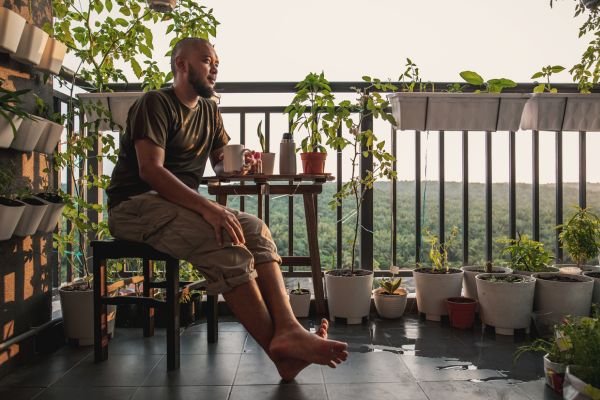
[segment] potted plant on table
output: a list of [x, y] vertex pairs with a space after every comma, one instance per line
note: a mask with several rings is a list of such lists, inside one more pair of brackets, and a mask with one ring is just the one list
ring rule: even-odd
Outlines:
[[269, 152], [268, 149], [268, 144], [266, 143], [265, 136], [262, 131], [262, 119], [257, 128], [257, 134], [261, 148], [260, 158], [261, 162], [261, 173], [268, 175], [272, 175], [274, 172], [275, 157], [275, 153]]
[[[350, 245], [351, 256], [349, 265], [342, 269], [333, 269], [325, 273], [330, 319], [345, 318], [348, 324], [362, 323], [362, 319], [369, 316], [373, 277], [372, 266], [362, 265], [358, 269], [356, 263], [356, 254], [359, 230], [363, 229], [360, 224], [360, 215], [365, 195], [368, 190], [372, 190], [374, 184], [379, 178], [393, 179], [396, 175], [392, 168], [393, 156], [385, 150], [385, 142], [377, 139], [372, 129], [365, 128], [364, 122], [367, 117], [378, 118], [394, 124], [394, 117], [386, 111], [389, 105], [379, 92], [389, 91], [392, 85], [366, 76], [362, 78], [367, 84], [362, 88], [355, 88], [358, 96], [356, 102], [345, 100], [339, 103], [338, 112], [344, 125], [348, 130], [348, 137], [338, 136], [337, 129], [329, 131], [328, 144], [338, 151], [350, 148], [351, 176], [348, 182], [343, 183], [341, 188], [335, 195], [329, 206], [334, 207], [340, 206], [345, 199], [352, 200], [352, 213], [344, 220], [353, 222], [354, 228]], [[373, 157], [373, 168], [362, 175], [357, 172], [361, 157]]]
[[404, 313], [407, 300], [407, 290], [401, 287], [402, 279], [400, 278], [394, 278], [395, 274], [399, 272], [399, 267], [393, 266], [389, 269], [392, 274], [392, 278], [382, 278], [377, 282], [379, 287], [373, 290], [374, 303], [378, 314], [383, 318], [393, 319], [401, 317]]
[[311, 294], [309, 290], [301, 287], [299, 280], [295, 289], [290, 290], [289, 295], [289, 299], [294, 315], [298, 318], [303, 318], [308, 317], [310, 308]]
[[301, 157], [304, 174], [323, 174], [327, 153], [323, 143], [324, 139], [335, 137], [342, 122], [340, 110], [335, 103], [335, 97], [331, 91], [329, 82], [322, 73], [310, 73], [296, 85], [296, 93], [290, 104], [283, 111], [288, 114], [289, 121], [291, 126], [290, 130], [292, 134], [301, 128], [305, 129], [308, 134], [301, 142]]
[[447, 308], [445, 302], [447, 298], [460, 297], [462, 287], [463, 273], [460, 269], [450, 268], [449, 257], [449, 251], [453, 246], [458, 235], [458, 229], [455, 225], [451, 230], [449, 237], [444, 242], [440, 242], [438, 236], [428, 233], [426, 239], [430, 245], [429, 257], [432, 264], [432, 267], [420, 267], [413, 270], [413, 276], [415, 281], [417, 304], [419, 312], [425, 314], [427, 320], [440, 321], [441, 317], [448, 314]]

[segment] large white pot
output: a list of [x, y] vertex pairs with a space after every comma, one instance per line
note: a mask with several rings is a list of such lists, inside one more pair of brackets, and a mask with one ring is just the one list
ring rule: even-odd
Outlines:
[[[577, 316], [588, 316], [590, 312], [594, 283], [593, 279], [586, 276], [578, 275], [570, 275], [555, 273], [539, 273], [532, 275], [537, 279], [534, 306], [534, 311], [539, 312], [551, 312], [549, 318], [559, 324], [566, 315]], [[558, 276], [571, 280], [567, 282], [547, 280], [543, 278], [550, 278]]]
[[25, 204], [19, 201], [11, 200], [0, 196], [0, 241], [2, 241], [10, 239], [25, 209]]
[[417, 306], [420, 313], [426, 314], [426, 320], [441, 321], [441, 316], [449, 314], [445, 302], [446, 299], [452, 297], [460, 297], [462, 288], [463, 272], [457, 269], [452, 269], [453, 273], [445, 274], [437, 274], [422, 272], [420, 271], [429, 270], [428, 268], [420, 268], [413, 271], [413, 275], [416, 289]]
[[106, 117], [106, 111], [110, 112], [112, 122], [122, 129], [126, 127], [127, 121], [127, 117], [129, 109], [133, 104], [144, 92], [104, 92], [102, 93], [82, 93], [77, 95], [83, 103], [87, 121], [91, 122], [99, 119], [98, 107], [102, 107], [104, 111], [100, 114], [102, 120], [99, 126], [99, 131], [107, 130], [111, 130], [111, 124], [104, 120]]
[[[466, 297], [478, 300], [478, 296], [476, 278], [475, 280], [477, 274], [486, 273], [485, 266], [464, 266], [460, 268], [464, 273], [463, 282], [463, 286], [464, 292]], [[496, 266], [492, 266], [492, 273], [498, 273], [511, 274], [513, 270], [507, 267]]]
[[[93, 345], [94, 341], [94, 323], [93, 316], [94, 312], [93, 305], [93, 290], [66, 290], [60, 287], [59, 291], [65, 336], [68, 339], [72, 339], [77, 340], [78, 344], [82, 346]], [[116, 305], [107, 305], [108, 314], [107, 318], [108, 322], [108, 334], [113, 338], [116, 315]]]
[[[9, 121], [2, 116], [0, 116], [0, 148], [9, 148], [15, 137], [15, 132]], [[10, 114], [12, 122], [16, 131], [18, 130], [23, 121], [23, 119], [13, 114]]]
[[32, 116], [32, 119], [25, 119], [20, 126], [10, 147], [16, 150], [27, 152], [33, 151], [42, 134], [47, 128], [49, 121], [42, 118]]
[[25, 203], [25, 209], [14, 231], [14, 235], [23, 237], [25, 236], [32, 235], [36, 232], [48, 206], [48, 205], [36, 198], [27, 198], [19, 200]]
[[47, 154], [52, 154], [54, 151], [61, 138], [62, 133], [64, 129], [64, 126], [60, 124], [51, 121], [47, 121], [47, 127], [40, 137], [34, 149], [35, 151]]
[[[483, 323], [495, 327], [496, 334], [505, 335], [513, 335], [515, 329], [525, 329], [529, 334], [533, 306], [536, 282], [535, 278], [530, 276], [518, 275], [509, 275], [502, 273], [491, 274], [485, 273], [476, 275], [476, 280], [477, 290], [479, 294], [480, 318]], [[521, 278], [522, 282], [491, 281], [484, 278], [492, 277], [508, 277], [513, 276]]]
[[292, 310], [294, 314], [297, 318], [305, 318], [309, 316], [310, 305], [311, 297], [311, 292], [304, 288], [302, 294], [295, 293], [291, 292], [289, 294], [289, 300]]
[[23, 31], [19, 44], [15, 53], [12, 58], [25, 63], [29, 63], [35, 65], [39, 64], [40, 60], [41, 60], [49, 35], [40, 28], [32, 24], [27, 23]]
[[367, 275], [341, 276], [332, 275], [333, 270], [325, 273], [325, 280], [327, 292], [329, 315], [330, 319], [334, 322], [336, 318], [345, 318], [348, 324], [358, 324], [362, 323], [363, 317], [369, 317], [371, 293], [373, 282], [373, 272], [369, 270]]
[[48, 207], [42, 218], [38, 227], [38, 232], [43, 233], [49, 233], [53, 232], [62, 214], [62, 211], [65, 205], [62, 201], [58, 195], [50, 194], [46, 193], [42, 193], [35, 196], [35, 198], [40, 200], [49, 206]]
[[428, 99], [427, 118], [426, 130], [460, 131], [467, 130], [472, 131], [495, 131], [497, 126], [500, 98], [500, 94], [462, 93], [431, 93]]
[[590, 277], [595, 280], [594, 281], [594, 286], [592, 300], [593, 303], [600, 305], [600, 273], [597, 271], [587, 271], [582, 273], [584, 274], [582, 275]]
[[426, 129], [427, 107], [429, 93], [419, 92], [401, 92], [389, 95], [388, 98], [392, 106], [392, 111], [396, 124], [396, 129], [403, 130], [410, 130], [423, 131]]
[[27, 21], [22, 16], [15, 12], [3, 7], [0, 10], [0, 51], [7, 52], [12, 54], [16, 51]]
[[393, 295], [389, 294], [382, 294], [383, 288], [378, 288], [373, 291], [373, 295], [375, 307], [379, 316], [383, 318], [392, 319], [401, 317], [404, 313], [407, 301], [407, 293], [405, 289], [399, 288], [395, 291]]
[[63, 43], [51, 37], [49, 37], [47, 41], [40, 61], [37, 67], [40, 71], [46, 72], [57, 75], [60, 71], [66, 52], [67, 46]]

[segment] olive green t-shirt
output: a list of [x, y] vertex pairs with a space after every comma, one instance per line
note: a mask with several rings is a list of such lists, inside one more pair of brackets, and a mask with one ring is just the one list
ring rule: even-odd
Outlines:
[[112, 174], [111, 182], [107, 190], [109, 208], [135, 195], [150, 191], [151, 187], [140, 178], [136, 153], [134, 145], [135, 140], [146, 138], [165, 150], [164, 166], [187, 186], [196, 190], [203, 175], [206, 163], [211, 152], [224, 146], [230, 140], [224, 128], [222, 118], [215, 102], [211, 100], [200, 98], [195, 108], [190, 108], [180, 102], [174, 92], [173, 87], [147, 92], [135, 102], [129, 110], [126, 130], [120, 138], [120, 147], [118, 159]]

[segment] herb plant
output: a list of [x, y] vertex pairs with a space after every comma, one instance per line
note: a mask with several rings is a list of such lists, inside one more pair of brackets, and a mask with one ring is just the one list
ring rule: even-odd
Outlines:
[[596, 257], [600, 252], [600, 220], [597, 215], [590, 211], [589, 209], [576, 207], [576, 213], [565, 223], [557, 227], [560, 231], [559, 240], [564, 249], [568, 252], [572, 259], [576, 262], [578, 267], [584, 264], [586, 260]]
[[553, 74], [562, 72], [565, 68], [559, 65], [553, 66], [549, 65], [544, 67], [538, 72], [532, 75], [531, 79], [546, 78], [546, 83], [539, 83], [534, 87], [533, 92], [536, 93], [545, 93], [543, 92], [557, 93], [559, 89], [552, 87], [550, 82], [550, 78]]
[[501, 93], [504, 89], [509, 88], [516, 87], [517, 85], [514, 81], [505, 78], [493, 79], [486, 81], [476, 72], [472, 71], [460, 71], [460, 76], [469, 84], [476, 87], [483, 87], [483, 89], [479, 89], [474, 92], [477, 93]]
[[531, 239], [525, 234], [518, 233], [517, 239], [503, 238], [498, 241], [506, 245], [500, 253], [504, 256], [509, 256], [509, 265], [514, 270], [537, 272], [542, 272], [546, 270], [546, 265], [553, 260], [551, 253], [545, 249], [543, 243]]
[[429, 257], [432, 264], [432, 269], [436, 272], [440, 273], [444, 272], [446, 273], [450, 270], [449, 257], [449, 253], [455, 244], [459, 231], [458, 226], [453, 226], [446, 241], [441, 242], [438, 236], [429, 232], [426, 232], [426, 241], [430, 244]]
[[401, 278], [394, 278], [395, 274], [399, 272], [399, 268], [397, 266], [393, 266], [389, 269], [393, 276], [390, 278], [383, 278], [378, 281], [378, 285], [383, 290], [379, 293], [389, 295], [394, 295], [396, 291], [400, 286], [402, 282]]

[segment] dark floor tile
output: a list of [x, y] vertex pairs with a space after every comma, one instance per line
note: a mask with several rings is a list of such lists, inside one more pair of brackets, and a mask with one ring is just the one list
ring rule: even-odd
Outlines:
[[499, 378], [505, 377], [496, 370], [483, 370], [474, 365], [470, 362], [446, 358], [434, 358], [413, 356], [403, 355], [402, 359], [412, 375], [418, 381], [442, 381], [459, 380]]
[[76, 365], [91, 354], [91, 347], [68, 347], [66, 346], [53, 353], [39, 356], [26, 365], [19, 367], [14, 371], [0, 380], [0, 386], [44, 387], [50, 386]]
[[167, 371], [166, 357], [164, 357], [144, 382], [142, 386], [175, 386], [232, 385], [239, 362], [240, 355], [236, 354], [211, 354], [207, 355], [181, 355], [180, 368], [174, 371]]
[[324, 378], [326, 383], [370, 383], [383, 382], [408, 383], [414, 380], [411, 376], [408, 370], [398, 355], [386, 352], [373, 352], [369, 353], [351, 353], [346, 362], [339, 365], [334, 369], [323, 367]]
[[345, 384], [326, 384], [327, 395], [329, 400], [355, 400], [374, 399], [397, 400], [427, 400], [427, 398], [419, 386], [415, 382], [409, 383], [367, 383]]
[[126, 355], [162, 355], [166, 354], [166, 336], [162, 335], [155, 335], [151, 337], [144, 337], [141, 330], [133, 329], [128, 329], [126, 330], [137, 331], [136, 334], [128, 334], [110, 342], [108, 347], [109, 355], [117, 354]]
[[[243, 354], [241, 357], [235, 380], [233, 385], [262, 385], [277, 384], [281, 383], [281, 378], [275, 366], [265, 353], [259, 354], [254, 353], [252, 354]], [[323, 384], [323, 378], [320, 365], [311, 365], [301, 371], [294, 381], [299, 384]]]
[[27, 388], [23, 387], [0, 387], [0, 399], [13, 400], [28, 400], [34, 398], [38, 394], [42, 392], [46, 388], [35, 388], [31, 387]]
[[62, 377], [54, 386], [68, 386], [72, 387], [85, 386], [131, 386], [136, 387], [141, 385], [152, 370], [164, 356], [156, 355], [109, 355], [108, 360], [95, 364], [93, 356], [88, 357]]
[[[218, 330], [220, 332], [246, 332], [242, 324], [236, 321], [223, 321], [224, 317], [219, 317]], [[207, 322], [202, 322], [188, 327], [184, 330], [184, 335], [191, 334], [199, 332], [207, 332]]]
[[181, 354], [210, 354], [223, 353], [238, 354], [242, 353], [246, 339], [248, 335], [246, 332], [239, 332], [233, 331], [231, 332], [220, 332], [217, 343], [207, 343], [207, 334], [201, 334], [185, 335], [181, 336]]
[[517, 385], [521, 391], [522, 391], [532, 400], [559, 400], [563, 398], [553, 391], [550, 387], [545, 384], [545, 377], [540, 379], [531, 381], [518, 384]]
[[288, 384], [281, 384], [279, 385], [263, 385], [241, 386], [234, 386], [231, 393], [230, 400], [318, 400], [327, 399], [324, 385]]
[[97, 400], [129, 400], [135, 391], [135, 388], [115, 387], [52, 387], [47, 389], [34, 399], [37, 400], [57, 400], [74, 399]]
[[133, 400], [196, 400], [200, 399], [213, 400], [227, 400], [231, 387], [229, 386], [173, 386], [171, 387], [141, 387], [137, 389], [132, 399]]
[[443, 382], [421, 382], [420, 385], [423, 390], [430, 400], [436, 400], [440, 399], [449, 400], [496, 400], [500, 399], [505, 400], [531, 400], [524, 392], [514, 385], [504, 382], [493, 382], [477, 383], [465, 381], [447, 381]]

